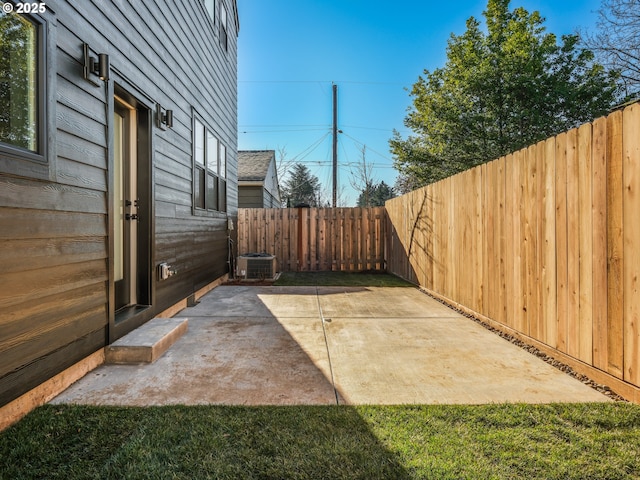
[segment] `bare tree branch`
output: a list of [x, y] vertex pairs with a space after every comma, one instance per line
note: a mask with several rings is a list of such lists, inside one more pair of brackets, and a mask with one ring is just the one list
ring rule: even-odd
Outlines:
[[371, 206], [369, 197], [371, 188], [373, 185], [373, 165], [366, 162], [366, 145], [361, 150], [362, 157], [356, 166], [350, 170], [351, 177], [349, 181], [354, 190], [363, 194], [364, 196], [364, 206]]
[[618, 73], [625, 89], [626, 98], [640, 93], [640, 0], [602, 0], [597, 25], [598, 29], [597, 33], [583, 34], [583, 39], [585, 46], [596, 54], [597, 60], [610, 70]]

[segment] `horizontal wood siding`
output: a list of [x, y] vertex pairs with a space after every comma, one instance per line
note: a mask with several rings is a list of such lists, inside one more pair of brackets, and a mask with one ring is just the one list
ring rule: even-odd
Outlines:
[[[49, 86], [49, 107], [55, 128], [49, 134], [56, 157], [50, 161], [49, 181], [29, 179], [27, 170], [24, 177], [0, 174], [0, 305], [0, 406], [107, 344], [110, 313], [109, 306], [109, 147], [110, 97], [117, 83], [153, 112], [157, 103], [174, 112], [174, 128], [159, 130], [154, 121], [150, 131], [152, 192], [151, 253], [152, 308], [145, 315], [152, 316], [228, 272], [227, 213], [213, 213], [203, 217], [192, 214], [192, 113], [194, 109], [227, 147], [228, 216], [237, 215], [237, 61], [237, 43], [234, 18], [235, 0], [224, 0], [230, 13], [228, 52], [223, 52], [218, 39], [218, 24], [213, 25], [202, 3], [196, 1], [180, 9], [168, 0], [133, 2], [114, 0], [49, 0], [46, 17], [50, 31]], [[94, 86], [82, 78], [82, 43], [87, 42], [93, 51], [110, 55], [111, 85]], [[168, 262], [179, 272], [165, 282], [157, 282], [155, 270], [160, 262]]]
[[[156, 257], [161, 258], [178, 269], [178, 273], [167, 280], [157, 284], [157, 295], [163, 309], [175, 302], [176, 295], [181, 298], [188, 296], [212, 281], [224, 275], [228, 270], [226, 220], [218, 220], [214, 228], [210, 220], [201, 220], [199, 224], [177, 218], [172, 221], [165, 220], [157, 222], [156, 239]], [[191, 229], [191, 235], [185, 235], [184, 231], [187, 227]]]
[[640, 209], [640, 104], [636, 104], [558, 136], [387, 202], [386, 207], [389, 220], [389, 270], [422, 286], [447, 299], [579, 362], [636, 387], [640, 387], [640, 299], [638, 283], [640, 276], [640, 231], [637, 213]]
[[262, 208], [266, 206], [265, 201], [265, 197], [266, 193], [262, 186], [240, 186], [238, 192], [239, 204], [239, 208]]
[[258, 209], [240, 209], [238, 215], [238, 254], [265, 252], [276, 256], [278, 271], [346, 271], [385, 270], [385, 261], [386, 218], [384, 207], [348, 208], [326, 209], [320, 208]]

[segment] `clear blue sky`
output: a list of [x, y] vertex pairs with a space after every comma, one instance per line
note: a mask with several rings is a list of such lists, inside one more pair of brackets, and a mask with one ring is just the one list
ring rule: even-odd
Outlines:
[[[301, 161], [318, 177], [329, 200], [331, 196], [331, 167], [332, 81], [338, 85], [338, 127], [343, 133], [339, 135], [339, 168], [338, 181], [344, 206], [353, 206], [358, 196], [350, 184], [352, 165], [362, 158], [361, 150], [366, 144], [366, 160], [374, 166], [373, 179], [393, 185], [396, 175], [388, 145], [394, 128], [407, 135], [403, 122], [411, 102], [408, 91], [425, 69], [432, 70], [443, 66], [446, 60], [446, 45], [451, 33], [464, 33], [466, 20], [472, 16], [481, 20], [486, 0], [404, 0], [393, 2], [372, 0], [238, 0], [240, 27], [238, 52], [239, 112], [239, 150], [286, 149], [287, 159]], [[600, 0], [512, 0], [511, 8], [522, 6], [531, 11], [538, 10], [545, 19], [546, 30], [559, 35], [575, 32], [577, 28], [594, 29]]]

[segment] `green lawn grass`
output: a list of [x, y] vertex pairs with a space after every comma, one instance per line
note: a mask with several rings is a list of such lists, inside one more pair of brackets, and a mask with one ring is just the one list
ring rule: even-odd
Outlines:
[[356, 479], [628, 479], [640, 477], [640, 406], [626, 403], [551, 405], [421, 406], [339, 406], [287, 407], [173, 406], [142, 408], [59, 406], [47, 405], [34, 411], [17, 424], [0, 434], [0, 478], [5, 479]]
[[378, 272], [335, 272], [283, 272], [273, 285], [280, 286], [349, 286], [358, 287], [362, 286], [383, 287], [409, 287], [414, 285], [394, 275]]

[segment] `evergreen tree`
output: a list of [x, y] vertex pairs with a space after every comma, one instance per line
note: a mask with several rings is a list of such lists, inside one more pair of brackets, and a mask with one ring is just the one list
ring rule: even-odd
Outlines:
[[394, 189], [386, 184], [383, 180], [378, 184], [369, 183], [366, 188], [362, 190], [358, 198], [357, 203], [357, 207], [367, 207], [384, 206], [386, 201], [396, 196]]
[[485, 15], [486, 29], [473, 17], [468, 20], [466, 32], [459, 36], [452, 35], [448, 43], [446, 66], [431, 72], [426, 70], [412, 88], [413, 108], [406, 118], [405, 125], [415, 133], [404, 140], [397, 131], [390, 141], [396, 167], [402, 176], [418, 185], [430, 183], [519, 149], [589, 121], [605, 113], [615, 103], [616, 87], [615, 78], [605, 72], [602, 66], [593, 62], [592, 51], [577, 49], [578, 36], [574, 35], [563, 36], [559, 45], [555, 35], [546, 32], [539, 12], [530, 13], [523, 8], [509, 9], [510, 0], [489, 0]]
[[282, 192], [282, 197], [288, 207], [292, 207], [303, 204], [313, 207], [318, 207], [321, 203], [321, 188], [319, 180], [316, 176], [311, 174], [310, 170], [304, 165], [300, 163], [294, 163], [288, 177], [283, 183]]

